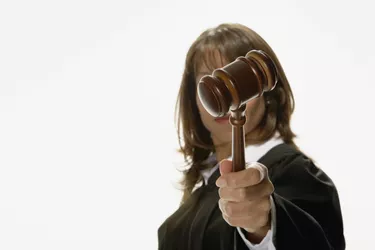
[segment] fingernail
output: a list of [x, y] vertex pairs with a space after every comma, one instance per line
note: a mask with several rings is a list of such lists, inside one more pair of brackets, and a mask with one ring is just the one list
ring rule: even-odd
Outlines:
[[226, 185], [226, 180], [224, 178], [220, 178], [216, 181], [216, 185], [219, 187], [222, 187]]

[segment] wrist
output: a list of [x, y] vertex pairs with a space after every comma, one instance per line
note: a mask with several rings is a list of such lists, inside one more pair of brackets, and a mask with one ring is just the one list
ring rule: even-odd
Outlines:
[[264, 239], [268, 232], [271, 228], [271, 213], [269, 213], [268, 220], [266, 225], [254, 231], [249, 231], [245, 229], [247, 232], [247, 239], [254, 244], [259, 244]]

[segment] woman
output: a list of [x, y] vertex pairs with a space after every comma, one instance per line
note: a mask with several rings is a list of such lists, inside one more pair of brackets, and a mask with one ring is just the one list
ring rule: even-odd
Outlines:
[[[204, 31], [192, 45], [188, 52], [183, 76], [178, 98], [178, 135], [182, 134], [181, 151], [184, 155], [188, 167], [183, 176], [183, 195], [180, 207], [158, 228], [159, 249], [164, 250], [248, 249], [320, 249], [346, 249], [340, 205], [337, 191], [332, 181], [322, 170], [315, 166], [313, 161], [299, 150], [293, 141], [295, 136], [290, 127], [290, 120], [294, 107], [294, 98], [286, 76], [276, 56], [270, 47], [256, 32], [245, 26], [238, 24], [222, 24], [214, 28]], [[206, 112], [196, 93], [197, 84], [202, 76], [211, 74], [213, 70], [224, 66], [253, 49], [264, 51], [272, 58], [278, 70], [279, 80], [274, 90], [247, 103], [246, 114], [247, 122], [244, 127], [246, 144], [245, 153], [247, 169], [237, 172], [231, 172], [231, 126], [227, 117], [216, 119]]]

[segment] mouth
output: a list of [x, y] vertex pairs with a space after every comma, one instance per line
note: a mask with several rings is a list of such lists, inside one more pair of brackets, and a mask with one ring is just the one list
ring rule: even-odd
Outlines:
[[214, 119], [215, 121], [216, 122], [222, 124], [224, 124], [229, 123], [229, 119], [230, 115], [227, 115], [223, 117], [219, 117]]

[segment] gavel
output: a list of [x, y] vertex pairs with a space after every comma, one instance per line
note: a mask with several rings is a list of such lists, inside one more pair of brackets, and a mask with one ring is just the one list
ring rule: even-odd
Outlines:
[[226, 115], [230, 112], [230, 116], [229, 121], [232, 126], [232, 149], [233, 171], [239, 171], [245, 169], [245, 139], [243, 126], [246, 122], [246, 118], [245, 114], [246, 108], [246, 103], [255, 98], [261, 97], [266, 92], [272, 91], [276, 86], [278, 79], [277, 68], [271, 58], [263, 50], [251, 50], [245, 56], [241, 56], [237, 58], [232, 62], [221, 68], [215, 69], [211, 75], [206, 75], [201, 78], [197, 86], [198, 94], [203, 106], [209, 114], [215, 117], [222, 117]]

